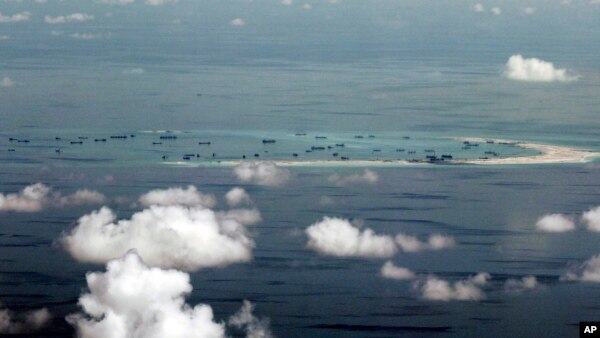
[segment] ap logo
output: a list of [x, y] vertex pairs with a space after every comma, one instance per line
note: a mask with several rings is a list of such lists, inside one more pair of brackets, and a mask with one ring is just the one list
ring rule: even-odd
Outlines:
[[600, 337], [600, 322], [580, 322], [579, 327], [580, 337]]

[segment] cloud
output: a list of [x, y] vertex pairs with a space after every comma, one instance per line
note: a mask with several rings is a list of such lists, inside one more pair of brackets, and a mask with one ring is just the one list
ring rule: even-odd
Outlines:
[[131, 68], [133, 69], [128, 69], [123, 71], [122, 73], [124, 74], [135, 75], [140, 75], [145, 73], [145, 70], [142, 68]]
[[12, 87], [14, 85], [14, 81], [10, 78], [8, 77], [4, 77], [0, 82], [0, 86], [3, 87]]
[[48, 310], [44, 308], [26, 313], [22, 321], [17, 321], [13, 318], [13, 314], [10, 310], [0, 307], [0, 334], [26, 334], [35, 332], [46, 326], [51, 320], [51, 316]]
[[502, 12], [500, 7], [494, 7], [490, 9], [493, 14], [498, 16], [501, 15]]
[[157, 338], [161, 337], [180, 338], [225, 338], [225, 325], [214, 321], [212, 308], [208, 305], [200, 304], [192, 307], [186, 303], [185, 298], [192, 290], [189, 274], [175, 270], [164, 270], [147, 266], [135, 252], [129, 252], [122, 258], [108, 262], [106, 272], [87, 273], [86, 279], [89, 292], [79, 297], [79, 304], [83, 312], [67, 316], [67, 321], [76, 328], [78, 338], [120, 337], [134, 337]]
[[429, 237], [426, 247], [427, 248], [431, 250], [439, 250], [448, 248], [453, 247], [456, 245], [454, 238], [447, 236], [446, 236], [439, 234], [434, 234]]
[[279, 167], [271, 162], [242, 162], [234, 168], [234, 173], [240, 182], [269, 186], [279, 186], [287, 182], [291, 177], [290, 171], [284, 168]]
[[42, 210], [47, 207], [64, 207], [81, 205], [86, 204], [103, 203], [107, 199], [104, 195], [98, 192], [85, 189], [79, 190], [72, 194], [64, 196], [59, 192], [53, 192], [51, 188], [41, 183], [38, 183], [27, 186], [18, 193], [0, 194], [0, 211], [27, 212], [37, 212]]
[[95, 16], [84, 13], [74, 13], [69, 15], [63, 16], [56, 16], [58, 17], [45, 16], [44, 21], [48, 24], [62, 24], [67, 23], [82, 22], [89, 21], [94, 19], [94, 17]]
[[553, 64], [536, 58], [525, 59], [520, 55], [512, 55], [507, 62], [505, 66], [504, 76], [512, 80], [530, 82], [565, 82], [577, 80], [578, 77], [568, 74], [566, 69], [556, 69]]
[[334, 217], [324, 217], [321, 222], [317, 222], [308, 227], [305, 231], [309, 239], [307, 247], [319, 253], [341, 257], [369, 257], [376, 258], [391, 257], [399, 250], [406, 252], [416, 252], [424, 250], [439, 250], [449, 248], [456, 245], [455, 240], [451, 237], [436, 234], [430, 235], [427, 242], [421, 242], [415, 237], [402, 234], [397, 234], [395, 238], [388, 235], [376, 235], [373, 230], [367, 228], [362, 232], [358, 227], [352, 224], [348, 220]]
[[330, 255], [341, 257], [360, 257], [381, 258], [393, 256], [397, 250], [396, 246], [392, 237], [384, 235], [376, 235], [373, 230], [369, 229], [362, 231], [352, 225], [348, 220], [337, 218], [324, 217], [322, 221], [315, 223], [308, 227], [305, 231], [309, 238], [307, 247], [320, 253]]
[[273, 338], [274, 336], [271, 331], [269, 319], [265, 318], [258, 318], [253, 315], [254, 306], [251, 302], [244, 300], [242, 308], [235, 314], [229, 318], [228, 323], [229, 325], [245, 331], [247, 338]]
[[[6, 35], [0, 35], [0, 41], [9, 40], [10, 38], [10, 36]], [[11, 79], [6, 77], [2, 80], [4, 81], [4, 79], [6, 79], [10, 80]]]
[[31, 13], [27, 11], [22, 12], [11, 15], [7, 15], [9, 16], [3, 15], [0, 11], [0, 23], [7, 23], [20, 22], [29, 21], [31, 17]]
[[467, 279], [457, 281], [451, 284], [447, 281], [439, 279], [435, 276], [428, 276], [423, 280], [417, 281], [413, 284], [414, 288], [420, 291], [423, 298], [428, 300], [439, 301], [449, 301], [453, 300], [468, 301], [478, 301], [486, 298], [485, 292], [480, 288], [485, 285], [491, 277], [488, 273], [478, 273], [478, 274]]
[[169, 206], [178, 205], [191, 207], [196, 206], [200, 206], [208, 208], [213, 208], [216, 204], [216, 199], [211, 195], [206, 195], [199, 192], [195, 186], [190, 185], [185, 189], [178, 187], [163, 189], [156, 189], [144, 194], [140, 196], [138, 200], [141, 205], [145, 207], [153, 205]]
[[312, 9], [312, 5], [307, 3], [306, 3], [302, 5], [302, 8], [306, 10], [310, 10]]
[[242, 26], [246, 26], [244, 25], [246, 24], [244, 20], [240, 18], [235, 18], [229, 23], [233, 26], [238, 26], [238, 27]]
[[145, 3], [146, 5], [155, 6], [161, 6], [170, 3], [176, 3], [179, 1], [177, 0], [146, 0]]
[[[83, 311], [66, 316], [67, 322], [75, 327], [77, 338], [127, 337], [162, 338], [225, 338], [230, 336], [226, 331], [225, 323], [215, 321], [212, 308], [207, 304], [189, 305], [185, 299], [193, 290], [189, 274], [178, 270], [149, 267], [135, 251], [130, 251], [120, 258], [107, 263], [106, 272], [93, 272], [85, 274], [88, 291], [80, 296], [78, 304]], [[258, 318], [253, 313], [254, 305], [245, 299], [242, 308], [228, 319], [228, 325], [245, 331], [247, 338], [273, 338], [268, 318]]]
[[262, 221], [261, 213], [256, 209], [232, 209], [225, 212], [218, 212], [217, 215], [218, 220], [223, 223], [225, 227], [235, 227], [235, 224], [229, 225], [225, 223], [233, 221], [246, 225], [251, 225], [256, 224]]
[[34, 212], [41, 211], [47, 202], [47, 199], [51, 189], [42, 183], [37, 183], [26, 187], [18, 193], [12, 194], [0, 194], [0, 211], [30, 212]]
[[245, 225], [261, 220], [258, 211], [216, 213], [212, 210], [200, 206], [188, 207], [179, 205], [167, 206], [153, 205], [148, 208], [133, 214], [130, 219], [116, 221], [116, 216], [110, 208], [105, 207], [81, 217], [70, 233], [63, 235], [60, 241], [64, 248], [79, 262], [104, 263], [120, 257], [130, 250], [135, 249], [148, 265], [157, 267], [182, 269], [188, 271], [195, 271], [202, 268], [220, 266], [249, 261], [251, 259], [254, 243], [247, 233]]
[[391, 261], [387, 261], [382, 267], [380, 271], [381, 276], [385, 278], [393, 279], [398, 280], [410, 280], [416, 278], [416, 274], [412, 271], [406, 268], [400, 267], [395, 266]]
[[291, 6], [293, 4], [293, 0], [281, 0], [281, 4], [287, 6]]
[[65, 196], [55, 193], [52, 197], [51, 204], [61, 207], [65, 207], [86, 204], [100, 204], [106, 202], [106, 197], [102, 194], [96, 191], [85, 189], [81, 189], [72, 194]]
[[480, 3], [476, 3], [478, 4], [473, 5], [472, 10], [476, 12], [485, 12], [485, 7]]
[[423, 242], [419, 241], [416, 237], [402, 234], [397, 234], [395, 237], [395, 241], [398, 246], [402, 251], [409, 252], [416, 252], [426, 250], [440, 250], [452, 247], [454, 247], [456, 244], [455, 240], [451, 237], [446, 236], [438, 234], [430, 235], [427, 242]]
[[233, 207], [242, 204], [248, 204], [252, 203], [252, 201], [250, 197], [246, 191], [242, 188], [238, 187], [236, 187], [227, 192], [225, 196], [225, 197], [227, 204], [231, 207]]
[[533, 290], [539, 287], [539, 283], [535, 276], [526, 276], [520, 279], [509, 279], [506, 281], [504, 286], [506, 291], [512, 293], [519, 293], [530, 290]]
[[83, 33], [75, 32], [77, 33], [70, 34], [69, 37], [79, 40], [92, 40], [110, 38], [111, 34], [110, 33], [106, 34], [101, 34]]
[[537, 12], [536, 8], [530, 7], [526, 7], [522, 9], [522, 12], [526, 15], [531, 15], [535, 14], [536, 10]]
[[135, 0], [101, 0], [100, 2], [104, 4], [113, 5], [119, 5], [121, 6], [128, 5], [135, 2]]
[[580, 265], [575, 267], [562, 276], [561, 275], [561, 280], [572, 281], [580, 281], [593, 282], [600, 283], [600, 254], [592, 257]]
[[585, 223], [587, 228], [589, 231], [600, 232], [600, 205], [599, 207], [593, 208], [588, 211], [583, 213], [582, 218], [583, 222]]
[[538, 231], [547, 232], [566, 232], [575, 230], [576, 227], [574, 221], [562, 214], [551, 214], [541, 217], [536, 223], [536, 227]]
[[329, 176], [328, 181], [336, 185], [340, 186], [344, 186], [363, 183], [368, 184], [374, 184], [378, 182], [379, 178], [376, 172], [372, 171], [368, 169], [365, 169], [362, 174], [354, 174], [347, 176], [341, 176], [337, 174], [332, 174], [334, 175]]

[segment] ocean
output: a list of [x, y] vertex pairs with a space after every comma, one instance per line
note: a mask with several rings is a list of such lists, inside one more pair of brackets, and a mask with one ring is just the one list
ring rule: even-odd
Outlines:
[[[0, 209], [0, 304], [21, 318], [25, 312], [46, 307], [52, 316], [51, 323], [32, 334], [41, 337], [73, 337], [76, 330], [64, 317], [82, 311], [77, 300], [89, 290], [86, 273], [107, 271], [104, 263], [79, 262], [60, 241], [78, 226], [81, 217], [108, 205], [122, 221], [145, 209], [138, 197], [152, 190], [192, 186], [217, 200], [211, 210], [228, 210], [224, 195], [237, 186], [245, 189], [262, 219], [245, 227], [253, 243], [250, 260], [188, 270], [192, 287], [185, 299], [188, 305], [208, 304], [217, 323], [225, 323], [247, 299], [255, 305], [254, 315], [267, 319], [275, 337], [491, 337], [576, 336], [579, 322], [599, 320], [600, 296], [597, 280], [583, 278], [584, 262], [598, 254], [599, 232], [586, 229], [582, 214], [599, 205], [600, 162], [596, 157], [585, 162], [490, 165], [427, 163], [426, 156], [448, 154], [455, 160], [536, 156], [540, 151], [497, 142], [505, 140], [561, 146], [600, 152], [598, 38], [596, 6], [565, 21], [553, 21], [559, 4], [549, 9], [547, 21], [530, 23], [519, 13], [512, 23], [477, 23], [475, 32], [460, 19], [442, 19], [439, 11], [422, 23], [405, 26], [403, 21], [424, 9], [409, 3], [402, 21], [370, 5], [365, 17], [357, 18], [365, 6], [353, 1], [339, 2], [341, 12], [330, 13], [316, 4], [303, 9], [322, 16], [298, 24], [296, 16], [271, 8], [261, 11], [244, 7], [245, 25], [228, 23], [239, 15], [233, 4], [181, 3], [164, 4], [162, 15], [140, 2], [129, 7], [90, 5], [97, 19], [81, 30], [100, 34], [81, 40], [68, 25], [51, 32], [35, 17], [21, 29], [0, 27], [0, 60], [0, 78], [10, 77], [12, 84], [0, 87], [0, 193], [7, 196], [39, 182], [51, 187], [55, 201], [30, 212]], [[306, 229], [327, 217], [344, 219], [355, 228], [391, 238], [399, 234], [417, 237], [420, 248], [411, 251], [399, 244], [393, 254], [375, 257], [369, 254], [333, 255], [310, 245]], [[508, 58], [515, 54], [549, 60], [575, 77], [567, 81], [513, 81], [504, 74]], [[284, 167], [283, 184], [242, 179], [235, 171], [239, 162], [296, 162]], [[536, 226], [545, 215], [561, 214], [576, 227], [564, 232], [547, 232]], [[85, 188], [106, 196], [101, 203], [80, 204], [61, 198]], [[387, 261], [410, 270], [415, 276], [404, 281], [383, 277], [380, 269]], [[438, 250], [428, 240], [436, 233], [452, 239], [453, 244]], [[48, 4], [57, 14], [82, 10], [74, 4]], [[467, 137], [496, 141], [469, 147], [461, 138]], [[437, 298], [426, 293], [428, 283], [438, 283]], [[1, 14], [18, 11], [24, 4], [10, 3]], [[443, 3], [451, 16], [459, 12], [455, 4]], [[244, 331], [227, 328], [230, 336], [245, 337]], [[482, 283], [472, 278], [479, 273], [489, 274]]]

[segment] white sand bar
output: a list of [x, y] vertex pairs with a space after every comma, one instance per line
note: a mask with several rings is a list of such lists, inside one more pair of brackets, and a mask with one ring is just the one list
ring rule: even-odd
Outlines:
[[[567, 163], [584, 163], [592, 161], [595, 158], [600, 157], [600, 152], [596, 152], [570, 147], [507, 140], [476, 138], [456, 138], [457, 140], [477, 143], [481, 143], [493, 141], [494, 143], [511, 145], [523, 148], [537, 150], [539, 154], [530, 156], [500, 157], [495, 157], [484, 159], [458, 160], [448, 160], [441, 162], [432, 163], [425, 161], [385, 160], [329, 160], [325, 159], [321, 160], [246, 160], [256, 162], [272, 162], [279, 166], [292, 167], [338, 167], [342, 166], [347, 167], [382, 167], [436, 165], [457, 165], [461, 164], [466, 165], [513, 165]], [[164, 162], [168, 165], [185, 166], [235, 166], [244, 160], [221, 160], [223, 161], [198, 162]]]
[[498, 158], [481, 159], [465, 160], [461, 160], [451, 161], [455, 163], [493, 165], [516, 164], [541, 164], [564, 163], [585, 163], [590, 161], [594, 158], [600, 156], [600, 153], [569, 147], [526, 142], [476, 138], [458, 138], [462, 141], [475, 142], [482, 142], [493, 141], [496, 143], [505, 143], [528, 149], [533, 149], [539, 151], [539, 155]]

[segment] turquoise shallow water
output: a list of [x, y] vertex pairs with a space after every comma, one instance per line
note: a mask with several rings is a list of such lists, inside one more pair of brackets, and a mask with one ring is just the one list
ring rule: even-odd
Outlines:
[[221, 161], [242, 160], [289, 160], [304, 162], [329, 160], [343, 165], [345, 160], [416, 161], [428, 161], [427, 156], [451, 155], [453, 160], [466, 160], [484, 158], [499, 158], [536, 155], [538, 151], [519, 147], [513, 144], [502, 144], [494, 142], [465, 142], [455, 138], [435, 137], [421, 133], [396, 133], [382, 132], [374, 134], [306, 132], [291, 133], [272, 131], [198, 131], [156, 130], [117, 132], [46, 130], [32, 128], [19, 132], [5, 132], [0, 142], [3, 152], [0, 159], [12, 165], [37, 164], [66, 166], [74, 164], [92, 166], [129, 166], [183, 163], [190, 165], [202, 165], [217, 164]]

